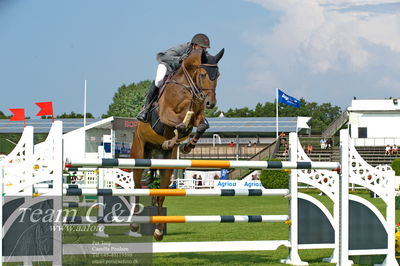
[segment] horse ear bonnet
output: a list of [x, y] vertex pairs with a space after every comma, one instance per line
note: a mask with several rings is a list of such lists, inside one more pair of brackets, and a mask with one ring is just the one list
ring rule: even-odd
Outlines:
[[201, 67], [206, 70], [210, 80], [214, 80], [217, 78], [218, 74], [219, 73], [217, 64], [222, 57], [224, 53], [224, 48], [215, 56], [213, 56], [209, 54], [203, 50], [201, 58], [201, 64], [207, 64], [216, 65], [214, 66], [207, 66], [209, 65], [201, 66]]
[[208, 59], [207, 57], [208, 53], [204, 50], [202, 50], [201, 57], [201, 64], [205, 64], [208, 63]]
[[216, 63], [218, 63], [224, 54], [224, 49], [225, 48], [221, 49], [221, 51], [215, 56], [216, 60]]

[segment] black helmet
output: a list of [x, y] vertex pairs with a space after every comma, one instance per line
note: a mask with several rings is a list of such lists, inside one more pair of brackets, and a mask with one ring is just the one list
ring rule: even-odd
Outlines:
[[194, 35], [191, 41], [192, 44], [195, 44], [200, 46], [204, 48], [210, 48], [210, 43], [209, 39], [205, 34], [199, 33], [195, 35]]

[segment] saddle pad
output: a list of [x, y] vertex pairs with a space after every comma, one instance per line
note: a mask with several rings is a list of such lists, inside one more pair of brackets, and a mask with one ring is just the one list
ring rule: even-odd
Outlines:
[[[167, 127], [172, 129], [174, 129], [168, 126], [167, 126], [160, 121], [159, 114], [159, 107], [157, 103], [155, 103], [150, 111], [150, 124], [152, 128], [158, 135], [162, 136], [164, 135], [164, 131], [166, 128]], [[184, 134], [179, 134], [179, 139], [189, 136], [193, 129], [193, 127], [189, 127]]]

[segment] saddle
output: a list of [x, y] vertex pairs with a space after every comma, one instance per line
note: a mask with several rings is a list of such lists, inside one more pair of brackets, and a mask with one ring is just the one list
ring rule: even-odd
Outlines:
[[175, 73], [176, 72], [172, 72], [170, 73], [164, 77], [163, 82], [161, 85], [155, 101], [155, 103], [158, 102], [158, 101], [162, 95], [164, 91], [166, 86], [170, 80], [171, 80]]

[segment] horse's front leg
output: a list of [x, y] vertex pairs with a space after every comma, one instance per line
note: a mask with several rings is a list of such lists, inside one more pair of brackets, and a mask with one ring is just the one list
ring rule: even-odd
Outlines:
[[190, 138], [190, 140], [184, 145], [180, 146], [180, 151], [182, 154], [186, 154], [190, 153], [192, 149], [194, 149], [198, 141], [205, 132], [209, 127], [209, 125], [206, 119], [203, 119], [198, 126], [194, 137]]
[[[153, 236], [156, 241], [160, 241], [163, 239], [165, 227], [165, 223], [157, 223], [154, 231]], [[161, 196], [157, 197], [157, 210], [158, 216], [163, 216], [163, 203], [165, 199], [165, 196]]]
[[187, 127], [191, 119], [192, 119], [193, 113], [192, 111], [188, 111], [185, 116], [183, 120], [178, 117], [174, 117], [170, 119], [169, 120], [170, 124], [171, 124], [176, 128], [174, 137], [166, 141], [162, 144], [162, 148], [165, 150], [171, 150], [175, 145], [179, 137], [179, 135], [184, 135], [187, 129]]
[[[135, 169], [134, 171], [133, 169], [134, 177], [134, 182], [135, 180], [134, 188], [136, 189], [140, 189], [142, 188], [141, 183], [141, 179], [143, 171], [143, 169]], [[138, 214], [140, 210], [139, 200], [139, 196], [135, 196], [135, 203], [134, 210], [134, 214]], [[138, 232], [139, 230], [139, 225], [135, 223], [131, 223], [133, 224], [130, 224], [130, 230], [133, 232]]]

